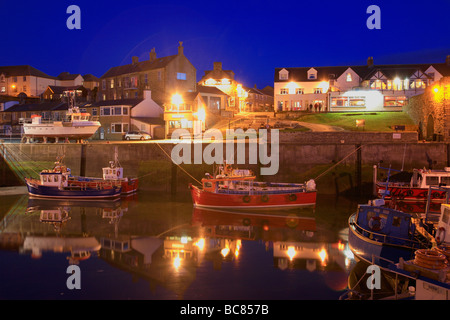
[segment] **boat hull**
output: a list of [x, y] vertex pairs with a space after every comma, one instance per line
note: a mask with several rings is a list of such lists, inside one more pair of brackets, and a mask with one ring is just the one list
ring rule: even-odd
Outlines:
[[84, 190], [78, 187], [70, 188], [71, 187], [59, 189], [58, 187], [49, 186], [45, 186], [33, 184], [27, 181], [27, 186], [29, 195], [36, 197], [43, 198], [49, 198], [72, 199], [92, 199], [111, 198], [115, 198], [121, 195], [121, 188], [114, 187], [107, 189], [101, 189], [99, 190], [91, 188], [87, 188]]
[[91, 122], [78, 125], [75, 123], [68, 125], [64, 125], [60, 122], [51, 123], [47, 124], [24, 124], [23, 127], [24, 132], [24, 136], [32, 138], [58, 138], [81, 139], [87, 139], [94, 135], [97, 130], [100, 126], [100, 123], [97, 121], [91, 121]]
[[[394, 199], [405, 201], [427, 201], [428, 197], [428, 188], [423, 188], [404, 186], [389, 186], [387, 194], [384, 197], [387, 200]], [[429, 199], [434, 202], [444, 202], [446, 198], [446, 192], [438, 190], [433, 190]], [[376, 185], [377, 193], [379, 197], [383, 197], [385, 192], [386, 188], [384, 184], [377, 183]]]
[[291, 208], [307, 206], [315, 206], [316, 202], [316, 191], [309, 191], [292, 193], [264, 194], [248, 195], [250, 194], [238, 194], [214, 193], [205, 191], [195, 186], [189, 185], [194, 206], [197, 207], [231, 209], [270, 209]]
[[[407, 260], [414, 258], [414, 252], [419, 248], [410, 246], [393, 244], [374, 239], [359, 232], [355, 226], [352, 219], [354, 215], [349, 219], [349, 230], [348, 243], [350, 248], [354, 255], [360, 259], [365, 261], [370, 264], [374, 263], [379, 266], [387, 268], [391, 262], [396, 263], [398, 262], [400, 258]], [[388, 262], [384, 259], [390, 260]]]

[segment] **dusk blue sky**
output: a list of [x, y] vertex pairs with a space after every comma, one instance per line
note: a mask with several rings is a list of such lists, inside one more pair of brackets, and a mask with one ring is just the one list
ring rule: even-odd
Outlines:
[[[185, 54], [197, 70], [198, 81], [206, 70], [211, 70], [215, 61], [222, 61], [224, 69], [233, 70], [237, 80], [248, 86], [256, 85], [260, 88], [273, 84], [274, 69], [278, 67], [296, 67], [350, 65], [364, 65], [368, 56], [373, 56], [375, 64], [427, 63], [445, 62], [445, 56], [450, 55], [450, 25], [448, 17], [450, 10], [450, 0], [340, 1], [266, 1], [215, 1], [175, 0], [153, 1], [99, 1], [93, 0], [11, 1], [0, 0], [0, 25], [1, 35], [0, 66], [28, 64], [54, 77], [64, 71], [83, 74], [91, 73], [100, 78], [110, 67], [131, 63], [131, 56], [137, 56], [142, 60], [147, 60], [149, 51], [155, 46], [158, 57], [177, 54], [178, 41], [183, 41]], [[67, 7], [74, 4], [81, 8], [81, 30], [70, 30], [66, 27]], [[381, 10], [381, 30], [369, 30], [365, 24], [370, 15], [365, 12], [370, 5], [378, 5]]]

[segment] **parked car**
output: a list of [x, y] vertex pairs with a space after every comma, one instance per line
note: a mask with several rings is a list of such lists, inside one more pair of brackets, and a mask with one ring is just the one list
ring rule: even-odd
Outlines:
[[150, 134], [146, 133], [147, 132], [131, 131], [133, 132], [128, 132], [124, 135], [124, 139], [129, 141], [130, 140], [150, 140], [151, 138]]

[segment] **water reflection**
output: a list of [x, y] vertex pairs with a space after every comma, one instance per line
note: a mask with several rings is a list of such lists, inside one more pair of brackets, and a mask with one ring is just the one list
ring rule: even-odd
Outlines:
[[[120, 291], [132, 291], [141, 278], [148, 283], [150, 290], [137, 298], [171, 298], [184, 299], [247, 298], [264, 297], [268, 299], [280, 299], [280, 291], [285, 291], [286, 298], [299, 299], [330, 297], [330, 289], [337, 292], [346, 288], [348, 275], [353, 259], [347, 244], [345, 229], [341, 232], [330, 230], [328, 213], [321, 215], [319, 206], [314, 213], [313, 209], [273, 212], [238, 212], [193, 208], [190, 202], [170, 202], [153, 199], [132, 197], [113, 202], [46, 201], [22, 197], [3, 215], [0, 243], [1, 249], [13, 250], [36, 259], [45, 260], [47, 253], [57, 253], [66, 255], [67, 265], [106, 262], [105, 274], [120, 270], [133, 277], [133, 283], [127, 283], [127, 288], [115, 287], [118, 297]], [[265, 287], [259, 278], [254, 278], [261, 273], [275, 281], [272, 287]], [[311, 279], [318, 282], [315, 294], [305, 293], [301, 286], [309, 287]], [[285, 287], [294, 275], [296, 285]], [[220, 292], [212, 289], [219, 285], [227, 289]], [[100, 287], [104, 279], [97, 275]], [[246, 287], [242, 291], [242, 298], [239, 294], [240, 287]], [[315, 274], [310, 280], [308, 274]], [[165, 288], [163, 295], [159, 288]]]

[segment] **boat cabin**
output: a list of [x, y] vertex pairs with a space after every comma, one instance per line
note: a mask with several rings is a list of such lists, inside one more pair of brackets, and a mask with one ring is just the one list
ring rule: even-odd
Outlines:
[[209, 192], [216, 193], [222, 190], [244, 190], [244, 187], [248, 188], [248, 184], [246, 186], [242, 184], [246, 182], [252, 181], [257, 177], [253, 176], [227, 176], [229, 177], [210, 178], [206, 178], [202, 179], [203, 190]]
[[[357, 225], [365, 235], [386, 240], [385, 236], [389, 236], [390, 242], [397, 242], [402, 240], [400, 239], [412, 239], [412, 235], [414, 235], [415, 230], [415, 226], [411, 218], [411, 214], [400, 211], [390, 208], [380, 206], [364, 205], [359, 205], [358, 207], [356, 219]], [[381, 237], [377, 237], [376, 234], [381, 235]]]
[[450, 186], [450, 167], [445, 167], [444, 170], [414, 170], [413, 175], [411, 179], [411, 186], [416, 187], [423, 188], [427, 188], [430, 186]]
[[56, 187], [67, 187], [68, 183], [68, 178], [70, 174], [70, 171], [63, 172], [59, 171], [59, 172], [45, 170], [40, 173], [40, 181], [41, 185], [45, 186]]
[[123, 168], [119, 166], [116, 166], [114, 161], [110, 161], [110, 167], [106, 167], [102, 169], [103, 171], [103, 179], [106, 180], [111, 180], [122, 179], [123, 177]]
[[439, 236], [439, 242], [445, 242], [446, 244], [450, 244], [450, 205], [448, 204], [441, 204], [441, 215], [440, 215], [438, 224], [436, 232], [436, 237], [437, 241]]

